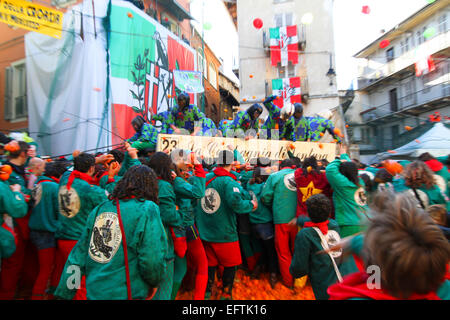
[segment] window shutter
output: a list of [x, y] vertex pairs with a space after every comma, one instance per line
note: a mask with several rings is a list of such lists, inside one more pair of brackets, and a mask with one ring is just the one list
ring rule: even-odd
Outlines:
[[12, 120], [13, 116], [13, 111], [12, 107], [13, 107], [12, 101], [13, 91], [13, 69], [12, 67], [8, 67], [6, 68], [5, 69], [5, 85], [4, 106], [4, 116], [5, 120]]

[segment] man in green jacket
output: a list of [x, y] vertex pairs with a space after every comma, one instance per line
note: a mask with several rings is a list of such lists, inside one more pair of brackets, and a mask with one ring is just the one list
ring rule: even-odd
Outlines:
[[[58, 194], [59, 214], [59, 224], [55, 234], [57, 241], [58, 249], [64, 262], [66, 261], [71, 251], [81, 236], [85, 227], [87, 218], [91, 211], [98, 205], [107, 200], [107, 195], [105, 190], [95, 185], [92, 177], [95, 171], [96, 158], [92, 155], [87, 153], [80, 153], [74, 160], [74, 169], [71, 173], [67, 172], [63, 175], [60, 181]], [[82, 283], [81, 291], [76, 295], [76, 299], [85, 299], [85, 288]]]
[[295, 170], [294, 162], [290, 159], [286, 159], [281, 162], [279, 171], [270, 175], [266, 182], [261, 195], [261, 202], [272, 208], [273, 216], [273, 221], [275, 229], [275, 246], [278, 258], [281, 276], [283, 284], [289, 288], [293, 288], [294, 280], [289, 271], [290, 266], [294, 249], [295, 238], [297, 233], [296, 217], [297, 195], [296, 185], [294, 176]]
[[241, 264], [241, 256], [238, 238], [236, 214], [245, 214], [257, 209], [257, 201], [253, 200], [245, 200], [239, 184], [236, 177], [230, 173], [234, 157], [232, 151], [224, 150], [218, 154], [218, 167], [206, 176], [206, 188], [205, 195], [201, 200], [197, 212], [196, 221], [200, 236], [203, 241], [208, 261], [208, 283], [206, 297], [210, 296], [215, 277], [217, 266], [220, 265], [224, 267], [222, 279], [223, 281], [223, 286], [222, 299], [231, 299], [232, 290], [233, 286], [236, 267]]

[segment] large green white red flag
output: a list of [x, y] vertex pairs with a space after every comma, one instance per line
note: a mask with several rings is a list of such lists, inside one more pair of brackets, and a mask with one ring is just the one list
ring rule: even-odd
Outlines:
[[272, 94], [279, 97], [273, 101], [274, 104], [281, 108], [287, 103], [291, 103], [292, 104], [297, 103], [301, 103], [301, 82], [300, 77], [292, 77], [294, 78], [272, 79]]
[[297, 25], [287, 26], [276, 28], [269, 28], [270, 36], [270, 42], [271, 62], [272, 66], [276, 66], [280, 61], [282, 66], [287, 66], [289, 61], [293, 64], [298, 64], [298, 46]]

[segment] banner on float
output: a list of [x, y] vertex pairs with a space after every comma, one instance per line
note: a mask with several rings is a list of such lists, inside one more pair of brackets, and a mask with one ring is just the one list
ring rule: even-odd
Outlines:
[[[195, 71], [197, 67], [196, 60], [197, 55], [196, 51], [178, 37], [148, 15], [143, 11], [136, 8], [132, 3], [125, 1], [112, 0], [112, 4], [110, 12], [110, 21], [111, 25], [109, 54], [111, 70], [110, 74], [112, 95], [111, 128], [114, 133], [112, 137], [112, 144], [122, 143], [120, 137], [128, 138], [135, 134], [134, 130], [130, 124], [133, 118], [139, 115], [149, 121], [153, 115], [172, 109], [176, 104], [176, 98], [174, 71], [181, 70], [190, 70]], [[196, 94], [190, 94], [191, 102], [196, 104]]]
[[34, 3], [27, 1], [20, 0], [8, 1], [4, 1], [0, 0], [0, 21], [9, 25], [36, 32], [60, 39], [62, 35], [63, 17], [63, 13], [59, 11]]
[[279, 160], [288, 158], [288, 151], [291, 151], [294, 155], [302, 160], [313, 156], [320, 160], [325, 159], [330, 162], [335, 159], [336, 151], [336, 143], [302, 142], [295, 142], [279, 140], [272, 140], [254, 139], [246, 140], [239, 138], [230, 138], [212, 137], [183, 135], [163, 134], [158, 134], [157, 151], [170, 152], [175, 149], [179, 149], [192, 150], [197, 156], [202, 156], [206, 159], [215, 158], [221, 150], [227, 149], [231, 146], [237, 149], [246, 162], [259, 157], [265, 157], [274, 160]]
[[189, 93], [200, 93], [205, 92], [202, 83], [202, 72], [196, 71], [174, 70], [173, 71], [175, 82], [175, 86], [180, 90]]

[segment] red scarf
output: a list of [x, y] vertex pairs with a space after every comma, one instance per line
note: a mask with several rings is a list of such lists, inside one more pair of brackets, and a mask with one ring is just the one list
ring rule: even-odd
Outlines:
[[437, 172], [443, 169], [444, 165], [440, 162], [437, 160], [433, 159], [431, 160], [425, 161], [425, 163], [433, 172]]
[[304, 227], [315, 227], [319, 228], [321, 232], [325, 235], [328, 233], [328, 228], [329, 220], [326, 220], [326, 221], [318, 223], [316, 223], [309, 221], [304, 223]]
[[[369, 289], [367, 286], [367, 280], [370, 276], [365, 272], [357, 272], [344, 277], [343, 283], [337, 283], [330, 286], [327, 291], [330, 297], [330, 300], [345, 300], [355, 298], [363, 298], [379, 300], [404, 300], [390, 295], [381, 289], [375, 289], [377, 288]], [[414, 294], [409, 297], [408, 300], [442, 300], [436, 295], [435, 291], [424, 295], [418, 294]]]
[[206, 177], [206, 173], [203, 168], [201, 164], [197, 164], [195, 165], [194, 166], [194, 175], [197, 177], [204, 178]]
[[235, 180], [237, 180], [236, 176], [231, 173], [223, 168], [224, 167], [216, 167], [215, 169], [214, 167], [213, 173], [217, 176], [228, 176], [234, 179]]
[[93, 178], [87, 174], [76, 170], [73, 170], [68, 179], [67, 185], [67, 189], [70, 190], [72, 184], [75, 178], [77, 178], [85, 181], [89, 183], [90, 184], [94, 184], [95, 182]]

